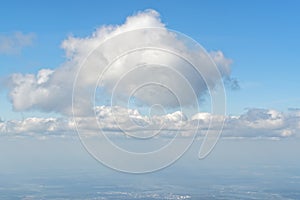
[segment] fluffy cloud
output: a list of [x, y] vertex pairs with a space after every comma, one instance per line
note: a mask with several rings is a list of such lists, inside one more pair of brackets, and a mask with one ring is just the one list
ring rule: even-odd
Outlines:
[[[101, 130], [108, 134], [118, 135], [123, 136], [124, 132], [131, 136], [145, 138], [155, 135], [163, 137], [165, 136], [169, 137], [179, 133], [183, 137], [188, 137], [193, 135], [194, 131], [198, 131], [198, 135], [203, 136], [208, 128], [213, 130], [218, 129], [221, 124], [224, 117], [227, 119], [223, 130], [222, 137], [239, 138], [243, 138], [247, 137], [254, 138], [274, 138], [299, 137], [300, 125], [300, 112], [297, 110], [291, 110], [285, 113], [274, 110], [262, 109], [250, 109], [245, 113], [239, 116], [223, 116], [213, 115], [209, 113], [198, 113], [188, 119], [182, 112], [178, 111], [173, 113], [151, 117], [142, 115], [135, 109], [129, 109], [118, 106], [114, 107], [101, 106], [96, 108], [95, 116], [99, 124], [94, 124], [90, 117], [77, 118], [77, 125], [81, 130], [86, 130], [91, 134], [96, 134]], [[69, 135], [76, 135], [74, 119], [50, 118], [28, 118], [21, 121], [14, 120], [5, 122], [3, 121], [0, 122], [0, 134], [5, 135], [58, 135], [62, 136]], [[215, 126], [210, 127], [210, 120], [216, 121]]]
[[[138, 104], [147, 105], [160, 104], [167, 107], [175, 107], [195, 104], [195, 99], [204, 95], [208, 88], [214, 88], [221, 78], [230, 78], [230, 68], [231, 60], [226, 58], [221, 51], [210, 52], [211, 57], [217, 65], [216, 71], [214, 65], [204, 51], [194, 47], [190, 44], [186, 44], [184, 38], [165, 28], [165, 24], [161, 22], [159, 14], [153, 10], [147, 10], [128, 17], [123, 25], [115, 25], [103, 26], [96, 30], [91, 36], [84, 38], [78, 38], [71, 36], [61, 43], [68, 60], [55, 70], [42, 69], [36, 74], [12, 74], [9, 85], [10, 89], [9, 95], [15, 111], [38, 110], [45, 112], [58, 112], [70, 116], [72, 112], [72, 103], [73, 85], [77, 72], [81, 70], [76, 80], [76, 105], [75, 110], [82, 114], [88, 109], [93, 107], [91, 101], [91, 91], [97, 85], [101, 90], [99, 96], [100, 102], [113, 98], [115, 105], [126, 102], [131, 96], [135, 98]], [[201, 75], [183, 58], [187, 59], [200, 68]], [[128, 53], [130, 49], [144, 48]], [[100, 74], [103, 75], [101, 81], [97, 84]], [[111, 62], [109, 70], [104, 69]], [[115, 61], [116, 57], [126, 54]], [[177, 53], [172, 55], [170, 51]]]
[[[231, 117], [231, 120], [228, 121], [227, 128], [229, 130], [225, 130], [225, 134], [229, 136], [262, 137], [281, 137], [296, 136], [299, 132], [299, 121], [300, 117], [298, 112], [293, 111], [285, 112], [279, 112], [275, 110], [261, 109], [249, 109], [247, 113], [242, 115], [238, 117]], [[236, 131], [232, 131], [233, 127]]]
[[35, 37], [35, 35], [33, 33], [25, 34], [21, 32], [16, 32], [10, 35], [0, 35], [0, 54], [15, 54], [20, 52], [24, 47], [32, 45], [33, 40]]
[[73, 132], [74, 128], [74, 123], [70, 120], [59, 118], [39, 118], [33, 117], [31, 118], [27, 118], [23, 120], [16, 120], [4, 121], [0, 122], [0, 132], [4, 135], [17, 135], [21, 136], [32, 135], [44, 136], [51, 135], [56, 135], [63, 136], [67, 135], [72, 132]]
[[[47, 69], [42, 69], [35, 74], [12, 74], [9, 83], [10, 92], [9, 96], [15, 111], [37, 110], [65, 114], [67, 118], [29, 118], [22, 120], [0, 121], [0, 133], [4, 135], [73, 135], [75, 131], [75, 124], [72, 118], [72, 96], [75, 91], [75, 111], [81, 114], [76, 116], [77, 126], [93, 134], [101, 129], [108, 133], [120, 135], [124, 131], [134, 137], [149, 137], [155, 132], [168, 136], [178, 133], [185, 137], [192, 136], [194, 131], [198, 131], [198, 135], [204, 135], [208, 129], [219, 130], [225, 117], [226, 121], [223, 131], [223, 137], [274, 137], [278, 138], [298, 136], [300, 128], [300, 109], [292, 109], [285, 113], [266, 109], [250, 109], [245, 113], [239, 116], [231, 116], [215, 115], [208, 113], [197, 113], [192, 116], [187, 117], [183, 112], [179, 111], [163, 115], [150, 116], [139, 113], [137, 109], [129, 109], [125, 106], [129, 97], [134, 97], [135, 106], [143, 105], [149, 106], [159, 104], [167, 108], [175, 108], [193, 104], [195, 99], [205, 94], [208, 88], [213, 89], [222, 78], [229, 82], [234, 89], [238, 87], [237, 81], [230, 77], [232, 61], [224, 56], [221, 51], [208, 52], [214, 63], [212, 63], [206, 53], [186, 42], [182, 36], [166, 29], [165, 24], [161, 22], [159, 14], [151, 9], [127, 18], [123, 25], [116, 25], [102, 26], [88, 37], [78, 38], [71, 36], [62, 42], [62, 47], [65, 51], [67, 60], [59, 67], [53, 70]], [[16, 53], [23, 47], [31, 44], [33, 36], [17, 33], [13, 36], [0, 36], [0, 53]], [[101, 89], [96, 94], [97, 104], [93, 105], [91, 100], [95, 85]], [[106, 98], [112, 100], [113, 106], [105, 106]], [[83, 114], [92, 107], [94, 116]], [[187, 60], [200, 68], [195, 70]], [[211, 119], [217, 123], [210, 124]], [[93, 123], [95, 117], [98, 123]], [[73, 88], [76, 77], [75, 90]]]

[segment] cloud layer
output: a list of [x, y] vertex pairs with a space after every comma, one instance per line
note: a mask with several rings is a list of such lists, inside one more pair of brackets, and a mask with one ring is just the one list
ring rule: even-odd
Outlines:
[[[170, 137], [179, 134], [183, 137], [191, 137], [196, 130], [199, 136], [205, 135], [212, 119], [216, 121], [222, 122], [223, 117], [227, 119], [223, 130], [222, 137], [239, 138], [276, 138], [299, 137], [300, 129], [300, 111], [292, 109], [287, 112], [279, 112], [275, 110], [261, 109], [250, 109], [245, 113], [239, 116], [221, 116], [213, 115], [209, 113], [198, 113], [188, 119], [183, 113], [179, 111], [169, 114], [151, 117], [140, 114], [137, 110], [118, 107], [110, 107], [102, 106], [96, 108], [96, 117], [99, 123], [95, 124], [90, 122], [94, 121], [87, 117], [77, 119], [79, 128], [87, 131], [90, 135], [97, 134], [101, 130], [108, 134], [124, 136], [124, 132], [129, 136], [144, 138], [155, 135], [158, 137]], [[30, 135], [44, 136], [51, 135], [61, 136], [76, 135], [74, 119], [56, 118], [28, 118], [20, 121], [14, 120], [4, 122], [0, 122], [0, 129], [1, 135], [11, 135], [15, 136]], [[218, 128], [217, 126], [222, 124], [215, 123], [216, 127], [209, 127], [213, 130]]]

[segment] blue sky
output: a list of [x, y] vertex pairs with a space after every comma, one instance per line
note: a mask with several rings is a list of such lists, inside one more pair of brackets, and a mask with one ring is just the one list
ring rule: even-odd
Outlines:
[[[300, 30], [299, 26], [300, 18], [298, 14], [299, 2], [295, 1], [282, 2], [264, 1], [256, 1], [249, 3], [234, 1], [227, 2], [219, 1], [211, 1], [207, 2], [195, 1], [172, 3], [168, 1], [159, 2], [153, 1], [132, 1], [124, 3], [116, 1], [103, 2], [99, 1], [89, 1], [85, 3], [69, 2], [58, 2], [54, 1], [43, 3], [36, 1], [25, 2], [7, 1], [1, 7], [2, 18], [0, 20], [2, 35], [10, 35], [17, 31], [27, 34], [31, 32], [35, 35], [30, 46], [23, 48], [18, 54], [0, 54], [0, 76], [7, 76], [13, 73], [35, 73], [42, 68], [57, 68], [64, 60], [64, 53], [60, 47], [61, 42], [69, 35], [80, 36], [90, 35], [96, 28], [104, 24], [122, 24], [126, 17], [142, 10], [150, 8], [157, 10], [161, 15], [162, 21], [170, 28], [182, 32], [195, 39], [208, 50], [222, 50], [225, 55], [233, 60], [232, 74], [239, 82], [241, 87], [240, 91], [227, 91], [228, 99], [228, 114], [240, 114], [246, 108], [272, 108], [282, 110], [292, 107], [299, 107], [300, 96], [297, 90], [299, 86], [298, 76], [300, 62], [297, 58], [299, 54], [298, 48], [300, 44]], [[1, 104], [4, 105], [5, 114], [8, 118], [10, 109], [4, 94], [1, 94]]]
[[[68, 56], [66, 52], [71, 52], [73, 47], [79, 51], [86, 51], [85, 42], [97, 43], [97, 30], [104, 25], [123, 26], [128, 16], [142, 21], [147, 16], [159, 26], [163, 26], [183, 33], [200, 43], [212, 56], [219, 55], [221, 59], [220, 66], [225, 69], [231, 69], [223, 75], [238, 81], [240, 89], [233, 90], [226, 86], [227, 104], [227, 114], [234, 117], [228, 117], [228, 133], [243, 130], [251, 123], [250, 131], [246, 131], [240, 134], [248, 136], [252, 134], [256, 137], [258, 132], [265, 136], [267, 131], [262, 129], [266, 124], [273, 123], [271, 136], [293, 135], [300, 127], [297, 123], [300, 95], [297, 91], [300, 85], [298, 79], [300, 62], [297, 58], [299, 54], [300, 34], [298, 9], [299, 5], [298, 1], [281, 2], [263, 1], [256, 1], [249, 3], [244, 3], [237, 1], [224, 2], [218, 1], [203, 2], [199, 1], [179, 2], [133, 1], [122, 3], [115, 1], [103, 2], [99, 1], [77, 2], [58, 2], [54, 1], [43, 3], [36, 1], [29, 3], [10, 1], [0, 8], [3, 16], [0, 20], [1, 26], [0, 43], [0, 74], [2, 87], [0, 95], [1, 111], [0, 117], [5, 120], [23, 120], [29, 117], [38, 117], [40, 126], [52, 117], [62, 117], [70, 121], [70, 113], [66, 112], [71, 103], [71, 91], [68, 87], [72, 85], [75, 74], [67, 73], [69, 66], [68, 62], [76, 59]], [[39, 74], [43, 76], [46, 82], [44, 86], [40, 87], [36, 78]], [[206, 101], [204, 105], [204, 111], [209, 109], [209, 98], [205, 97]], [[55, 71], [59, 71], [54, 78], [48, 81], [49, 77]], [[125, 110], [117, 109], [122, 117]], [[57, 119], [56, 123], [64, 124], [63, 120]], [[40, 92], [46, 92], [50, 98], [44, 98], [45, 94]], [[147, 13], [148, 8], [156, 11]], [[61, 86], [61, 90], [51, 90]], [[202, 119], [205, 115], [195, 116]], [[99, 108], [107, 112], [108, 108]], [[3, 83], [10, 82], [10, 87]], [[36, 81], [35, 86], [29, 84]], [[65, 131], [71, 131], [69, 126]], [[241, 122], [236, 122], [237, 117]], [[281, 121], [276, 121], [278, 117]], [[127, 22], [132, 24], [136, 22]]]
[[[290, 114], [289, 108], [297, 111], [300, 105], [299, 83], [298, 79], [300, 62], [297, 58], [299, 54], [300, 34], [298, 9], [299, 5], [298, 1], [281, 2], [263, 1], [265, 2], [256, 1], [249, 3], [234, 1], [227, 2], [219, 1], [206, 2], [202, 1], [177, 2], [165, 1], [161, 2], [151, 1], [131, 1], [124, 3], [116, 1], [104, 2], [100, 1], [76, 2], [58, 2], [54, 1], [43, 3], [37, 1], [23, 2], [8, 1], [0, 8], [3, 16], [0, 20], [1, 25], [0, 74], [2, 87], [0, 96], [1, 110], [1, 118], [5, 120], [15, 119], [19, 120], [29, 117], [55, 117], [67, 114], [52, 105], [46, 105], [58, 100], [41, 100], [37, 103], [26, 102], [36, 98], [19, 92], [20, 98], [11, 96], [12, 88], [6, 87], [5, 81], [14, 74], [20, 74], [25, 79], [30, 82], [26, 74], [37, 76], [40, 70], [46, 69], [55, 70], [62, 68], [69, 59], [65, 51], [72, 46], [72, 38], [84, 41], [104, 25], [123, 25], [128, 16], [136, 16], [147, 9], [152, 9], [159, 13], [159, 18], [166, 27], [183, 33], [197, 41], [209, 52], [221, 52], [222, 61], [224, 66], [231, 60], [227, 67], [232, 71], [227, 74], [232, 79], [238, 81], [240, 89], [234, 90], [226, 87], [227, 103], [227, 114], [241, 117], [246, 114], [251, 119], [250, 114], [260, 112], [262, 116], [272, 110], [281, 116], [285, 116], [287, 122], [290, 115], [297, 118], [297, 112]], [[73, 74], [63, 75], [57, 79], [68, 80]], [[12, 100], [19, 102], [19, 108], [13, 109]], [[66, 106], [62, 100], [55, 105]], [[10, 49], [4, 49], [7, 42], [11, 45]], [[13, 81], [16, 85], [20, 77], [19, 76]], [[71, 92], [66, 98], [71, 101]], [[253, 112], [247, 113], [247, 109], [253, 109]], [[287, 124], [285, 128], [290, 128]], [[21, 89], [17, 87], [13, 89]]]
[[[0, 96], [1, 110], [0, 117], [5, 120], [22, 120], [31, 117], [38, 117], [41, 124], [53, 117], [70, 117], [70, 112], [66, 115], [67, 105], [71, 104], [71, 90], [67, 87], [72, 84], [72, 78], [75, 74], [59, 73], [68, 71], [68, 62], [74, 58], [68, 56], [66, 52], [72, 51], [73, 45], [79, 51], [87, 51], [82, 48], [89, 39], [97, 41], [97, 30], [104, 25], [123, 26], [128, 16], [132, 16], [138, 20], [143, 20], [143, 12], [157, 24], [183, 33], [197, 41], [212, 55], [219, 55], [221, 59], [221, 67], [232, 70], [222, 75], [238, 81], [240, 89], [234, 90], [226, 87], [227, 103], [227, 114], [234, 117], [228, 117], [229, 125], [228, 132], [235, 130], [244, 130], [244, 126], [240, 125], [235, 121], [236, 117], [244, 124], [254, 124], [250, 132], [245, 131], [247, 136], [252, 134], [257, 136], [256, 132], [267, 132], [261, 128], [272, 121], [277, 126], [270, 128], [276, 132], [270, 136], [285, 135], [291, 135], [299, 129], [297, 122], [300, 96], [298, 79], [300, 62], [297, 58], [299, 54], [300, 34], [298, 9], [299, 5], [298, 1], [280, 2], [266, 1], [262, 2], [258, 1], [247, 3], [236, 1], [225, 2], [221, 1], [194, 1], [184, 2], [130, 1], [123, 3], [116, 1], [59, 2], [54, 1], [43, 3], [36, 1], [25, 2], [9, 1], [4, 3], [0, 10], [3, 16], [0, 20], [1, 25], [0, 42], [0, 74], [2, 87]], [[29, 85], [33, 82], [38, 85], [36, 78], [39, 74], [43, 77], [42, 81], [46, 81], [46, 86], [26, 86], [22, 81]], [[55, 71], [59, 71], [53, 80], [48, 81], [50, 74]], [[52, 91], [52, 89], [60, 87], [64, 89]], [[52, 98], [44, 98], [46, 92]], [[147, 13], [148, 8], [156, 11]], [[8, 79], [11, 85], [4, 84]], [[205, 115], [195, 116], [202, 119]], [[123, 110], [119, 109], [120, 113], [123, 117]], [[65, 123], [57, 119], [56, 123]], [[105, 111], [109, 108], [100, 108]], [[277, 118], [283, 120], [278, 122]]]

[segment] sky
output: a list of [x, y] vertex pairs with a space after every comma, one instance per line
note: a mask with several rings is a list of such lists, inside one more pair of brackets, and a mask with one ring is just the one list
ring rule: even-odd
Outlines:
[[[44, 2], [36, 1], [4, 1], [0, 9], [1, 14], [0, 23], [0, 86], [1, 123], [0, 129], [2, 134], [43, 138], [49, 135], [59, 136], [72, 135], [77, 123], [77, 131], [90, 132], [97, 130], [96, 122], [88, 118], [92, 111], [88, 109], [90, 105], [86, 98], [93, 95], [93, 90], [89, 90], [92, 84], [99, 80], [98, 74], [105, 68], [93, 68], [93, 59], [99, 59], [91, 51], [107, 38], [116, 37], [98, 49], [103, 57], [98, 61], [103, 64], [117, 56], [148, 38], [154, 38], [149, 43], [163, 48], [171, 44], [174, 51], [178, 50], [185, 56], [203, 67], [204, 79], [197, 77], [192, 70], [188, 70], [189, 64], [162, 53], [158, 60], [155, 56], [155, 52], [147, 51], [143, 53], [138, 52], [131, 57], [122, 58], [111, 66], [112, 71], [105, 74], [96, 95], [100, 99], [93, 112], [102, 123], [97, 128], [108, 132], [119, 133], [121, 129], [132, 136], [141, 137], [150, 137], [148, 130], [160, 130], [168, 139], [170, 131], [179, 130], [182, 137], [192, 137], [196, 129], [207, 130], [213, 129], [211, 135], [218, 136], [218, 130], [222, 129], [224, 137], [233, 138], [266, 138], [277, 139], [299, 137], [300, 98], [298, 77], [300, 73], [299, 49], [300, 41], [300, 17], [298, 13], [300, 3], [296, 1], [253, 1], [249, 2], [231, 1], [144, 1], [133, 0], [124, 2], [112, 0], [108, 2], [104, 1], [87, 1], [83, 2], [59, 1]], [[166, 80], [165, 84], [170, 85], [171, 90], [149, 88], [144, 91], [135, 93], [132, 105], [124, 109], [125, 99], [134, 91], [131, 87], [139, 87], [143, 82], [151, 80], [155, 82]], [[220, 104], [220, 113], [209, 112], [211, 107], [207, 93], [208, 89], [216, 89], [220, 80], [224, 81], [225, 93], [215, 97], [221, 102], [226, 97], [225, 112]], [[130, 69], [121, 66], [152, 62], [161, 63], [160, 67], [152, 66], [152, 76], [147, 76], [148, 72], [141, 70], [133, 73], [123, 80], [122, 74], [131, 73]], [[159, 26], [157, 39], [151, 31], [143, 36], [135, 29]], [[214, 64], [207, 57], [200, 61], [197, 56], [204, 52], [200, 47], [190, 48], [197, 41], [207, 52]], [[153, 112], [160, 114], [151, 119], [151, 111], [147, 116], [147, 108], [157, 104], [166, 106], [165, 111], [158, 106]], [[180, 97], [184, 112], [178, 112], [179, 106], [172, 96], [172, 91]], [[174, 73], [164, 76], [169, 68], [162, 68], [169, 63], [179, 74]], [[199, 103], [205, 108], [199, 111], [187, 106]], [[117, 35], [127, 31], [132, 31], [133, 36], [121, 36]], [[109, 106], [105, 103], [111, 99], [115, 95], [114, 106]], [[80, 68], [82, 62], [87, 56], [89, 60], [84, 68]], [[180, 37], [173, 37], [171, 33], [183, 33]], [[191, 80], [190, 85], [182, 83], [187, 80]], [[122, 83], [116, 88], [112, 87], [118, 82]], [[215, 122], [209, 127], [210, 118]], [[75, 102], [72, 109], [72, 95]], [[186, 79], [180, 79], [180, 73]], [[78, 70], [80, 75], [75, 79]], [[196, 102], [193, 95], [193, 91], [196, 95]], [[217, 69], [221, 74], [214, 73]], [[147, 126], [147, 131], [141, 130]], [[185, 40], [191, 43], [184, 44]]]
[[[208, 51], [215, 51], [220, 50], [224, 56], [232, 61], [230, 77], [238, 82], [239, 90], [226, 89], [227, 101], [227, 115], [240, 115], [250, 108], [274, 109], [280, 111], [286, 111], [290, 108], [299, 108], [298, 80], [299, 67], [298, 55], [299, 37], [299, 17], [297, 13], [298, 1], [292, 1], [288, 3], [266, 1], [262, 3], [258, 1], [247, 4], [238, 1], [222, 2], [204, 2], [192, 1], [188, 3], [180, 2], [171, 5], [168, 1], [162, 2], [131, 1], [119, 7], [119, 2], [107, 2], [89, 1], [85, 3], [56, 2], [54, 1], [42, 4], [38, 1], [29, 3], [9, 1], [0, 9], [5, 17], [1, 18], [1, 61], [0, 76], [3, 82], [8, 77], [15, 73], [25, 74], [30, 73], [35, 74], [41, 69], [56, 69], [66, 61], [66, 56], [61, 43], [70, 36], [79, 37], [88, 37], [98, 28], [104, 25], [121, 25], [127, 17], [149, 8], [155, 10], [160, 14], [160, 18], [167, 28], [181, 32], [192, 38], [202, 45]], [[29, 115], [44, 116], [48, 113], [40, 113], [38, 109], [30, 109], [23, 113], [15, 112], [8, 96], [9, 91], [2, 82], [1, 93], [1, 118], [7, 119], [22, 118], [22, 115]], [[5, 47], [8, 43], [10, 47]]]
[[[56, 2], [42, 3], [33, 1], [28, 3], [10, 1], [5, 3], [0, 12], [6, 17], [1, 17], [1, 38], [15, 38], [17, 32], [29, 37], [27, 43], [15, 44], [12, 50], [1, 50], [1, 77], [5, 77], [15, 73], [36, 73], [39, 69], [46, 68], [55, 69], [64, 62], [65, 58], [64, 52], [60, 47], [63, 40], [72, 35], [79, 37], [85, 37], [91, 34], [96, 28], [106, 24], [122, 24], [127, 16], [149, 8], [153, 9], [160, 13], [162, 20], [169, 28], [183, 33], [193, 38], [208, 50], [221, 50], [228, 58], [232, 59], [232, 76], [238, 80], [241, 89], [237, 91], [227, 91], [228, 114], [241, 114], [245, 108], [271, 108], [283, 111], [289, 108], [299, 107], [299, 98], [297, 78], [299, 62], [297, 58], [299, 42], [299, 17], [297, 13], [298, 1], [290, 1], [286, 3], [269, 1], [263, 2], [257, 1], [247, 4], [237, 1], [223, 2], [219, 1], [205, 2], [192, 1], [188, 3], [180, 2], [171, 5], [168, 1], [162, 2], [130, 1], [121, 6], [115, 6], [121, 3], [112, 1], [108, 2], [89, 1], [85, 3]], [[18, 117], [18, 113], [11, 113], [11, 105], [3, 91], [1, 95], [2, 117], [7, 118]]]
[[108, 199], [131, 199], [135, 197], [155, 199], [201, 199], [299, 199], [299, 175], [300, 102], [299, 83], [300, 65], [299, 55], [300, 37], [300, 2], [295, 0], [281, 1], [195, 1], [148, 1], [144, 0], [110, 1], [30, 1], [3, 0], [0, 9], [0, 199], [80, 199], [104, 197]]

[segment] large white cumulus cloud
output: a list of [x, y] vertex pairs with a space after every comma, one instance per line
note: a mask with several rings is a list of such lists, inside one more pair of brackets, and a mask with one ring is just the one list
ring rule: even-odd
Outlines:
[[[180, 104], [189, 105], [194, 94], [198, 97], [202, 95], [207, 91], [207, 87], [214, 87], [221, 77], [230, 77], [231, 70], [230, 69], [231, 60], [226, 58], [221, 51], [209, 52], [216, 64], [221, 76], [217, 75], [211, 68], [211, 63], [206, 59], [201, 59], [203, 52], [194, 51], [172, 32], [165, 28], [165, 24], [161, 22], [159, 14], [153, 10], [147, 10], [128, 17], [123, 25], [113, 25], [103, 26], [98, 29], [90, 36], [83, 38], [78, 38], [71, 36], [62, 42], [62, 47], [65, 51], [67, 59], [61, 66], [53, 70], [47, 69], [42, 69], [36, 74], [15, 74], [11, 76], [10, 83], [10, 91], [9, 96], [15, 110], [19, 111], [30, 110], [34, 109], [46, 112], [52, 111], [70, 115], [71, 111], [73, 85], [76, 75], [82, 64], [87, 66], [80, 74], [77, 79], [78, 87], [82, 87], [80, 96], [78, 109], [84, 109], [92, 106], [87, 102], [89, 99], [86, 92], [93, 87], [99, 76], [104, 71], [105, 67], [115, 59], [119, 55], [128, 49], [138, 47], [142, 44], [163, 48], [170, 47], [177, 50], [182, 57], [192, 58], [202, 67], [201, 72], [207, 79], [205, 80], [200, 77], [191, 66], [180, 58], [164, 51], [154, 50], [149, 50], [137, 51], [114, 62], [110, 69], [104, 73], [102, 81], [98, 86], [103, 88], [103, 95], [103, 99], [105, 95], [110, 96], [113, 92], [117, 100], [125, 101], [130, 95], [134, 95], [139, 101], [148, 105], [152, 105], [156, 103], [173, 107], [180, 106], [174, 94], [178, 95], [181, 100]], [[132, 94], [139, 86], [152, 81], [165, 86], [164, 88], [156, 86], [145, 87]], [[146, 31], [137, 31], [127, 35], [126, 37], [121, 35], [142, 28], [146, 28]], [[147, 31], [147, 28], [153, 28], [154, 26], [159, 31]], [[146, 67], [133, 70], [138, 65], [145, 65]], [[96, 48], [105, 41], [101, 48]], [[90, 54], [95, 49], [94, 54]], [[87, 57], [88, 62], [84, 62]]]

